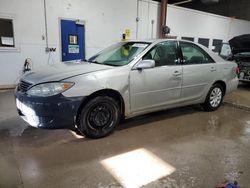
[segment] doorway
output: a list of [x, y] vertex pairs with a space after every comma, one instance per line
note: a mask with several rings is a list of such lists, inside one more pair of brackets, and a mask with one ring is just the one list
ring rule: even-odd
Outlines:
[[146, 0], [138, 0], [137, 9], [137, 39], [154, 39], [158, 38], [158, 30], [160, 17], [159, 12], [160, 14], [160, 4], [157, 2], [150, 1]]
[[84, 60], [85, 58], [85, 26], [83, 21], [77, 20], [70, 20], [62, 19], [60, 20], [61, 30], [61, 56], [63, 63], [64, 61], [79, 60]]

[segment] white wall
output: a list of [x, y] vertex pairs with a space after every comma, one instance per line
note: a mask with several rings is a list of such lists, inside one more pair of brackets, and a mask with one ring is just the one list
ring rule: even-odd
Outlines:
[[4, 52], [0, 52], [0, 85], [12, 84], [16, 81], [24, 62], [25, 58], [30, 57], [36, 62], [40, 64], [44, 61], [46, 61], [47, 57], [44, 52], [45, 43], [40, 36], [44, 33], [44, 22], [42, 14], [43, 14], [43, 8], [42, 10], [43, 2], [40, 0], [27, 0], [23, 3], [17, 0], [0, 0], [0, 16], [9, 16], [14, 17], [15, 40], [17, 44], [18, 49], [14, 51]]
[[86, 22], [85, 29], [86, 27], [86, 47], [87, 51], [86, 53], [87, 57], [92, 55], [101, 49], [113, 43], [121, 40], [122, 34], [126, 28], [131, 29], [132, 38], [135, 38], [135, 30], [136, 24], [135, 20], [137, 9], [135, 0], [69, 0], [47, 0], [48, 21], [48, 25], [49, 41], [54, 45], [58, 45], [60, 40], [59, 36], [59, 24], [58, 17], [65, 18], [80, 19]]
[[[131, 39], [136, 38], [136, 33], [137, 25], [136, 21], [137, 13], [137, 0], [47, 0], [48, 35], [49, 47], [56, 47], [56, 52], [50, 55], [45, 52], [46, 43], [41, 37], [45, 34], [43, 0], [27, 0], [23, 1], [17, 0], [0, 0], [0, 16], [14, 17], [14, 22], [15, 38], [17, 45], [17, 50], [13, 51], [0, 51], [0, 85], [7, 85], [16, 83], [25, 59], [29, 57], [33, 60], [34, 69], [49, 62], [59, 63], [60, 59], [60, 37], [59, 18], [68, 18], [85, 20], [86, 36], [86, 56], [89, 57], [98, 51], [111, 44], [120, 41], [123, 32], [127, 29], [131, 29]], [[224, 17], [173, 6], [169, 5], [167, 16], [167, 25], [170, 26], [172, 35], [191, 37], [201, 37], [227, 40], [236, 35], [247, 33], [250, 31], [250, 23], [242, 20], [234, 20]], [[157, 4], [153, 3], [154, 4], [140, 8], [142, 19], [146, 20], [142, 15], [145, 13], [148, 25], [150, 25], [151, 20], [157, 18], [159, 13], [159, 9]], [[151, 27], [146, 27], [147, 37], [151, 37]], [[142, 30], [145, 25], [138, 23], [138, 31]], [[149, 0], [141, 0], [145, 3]]]
[[[86, 56], [89, 57], [98, 51], [111, 44], [120, 41], [125, 29], [131, 29], [131, 38], [135, 38], [136, 30], [137, 2], [136, 0], [46, 0], [47, 4], [48, 33], [49, 47], [56, 47], [56, 52], [51, 54], [49, 62], [59, 62], [61, 58], [60, 55], [60, 37], [59, 18], [68, 18], [85, 20], [86, 36]], [[34, 68], [48, 64], [49, 54], [44, 52], [46, 45], [45, 40], [42, 40], [42, 35], [45, 35], [44, 18], [43, 0], [27, 0], [23, 1], [17, 0], [0, 0], [0, 16], [15, 17], [15, 35], [17, 46], [17, 51], [6, 52], [0, 51], [0, 85], [7, 85], [16, 83], [25, 59], [29, 57], [33, 60]]]
[[250, 33], [250, 22], [247, 21], [230, 18], [217, 15], [189, 9], [170, 5], [168, 5], [167, 16], [167, 21], [166, 19], [167, 24], [171, 29], [171, 35], [177, 36], [178, 38], [185, 37], [195, 37], [195, 41], [197, 42], [199, 38], [207, 38], [211, 39], [210, 42], [210, 48], [212, 48], [212, 39], [220, 39], [224, 41], [227, 41], [233, 37], [238, 35]]

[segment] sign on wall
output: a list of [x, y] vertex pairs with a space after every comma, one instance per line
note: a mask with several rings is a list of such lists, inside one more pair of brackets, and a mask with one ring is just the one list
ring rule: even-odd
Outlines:
[[76, 54], [79, 53], [79, 45], [68, 45], [68, 53], [72, 54]]

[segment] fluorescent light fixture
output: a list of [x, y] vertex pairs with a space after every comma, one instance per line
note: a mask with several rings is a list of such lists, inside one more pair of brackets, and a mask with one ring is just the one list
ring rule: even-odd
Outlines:
[[138, 188], [144, 185], [146, 185], [161, 178], [169, 175], [173, 173], [176, 169], [172, 166], [159, 158], [149, 151], [143, 148], [135, 150], [105, 159], [100, 162], [105, 168], [120, 184], [126, 188]]
[[211, 3], [218, 3], [220, 1], [218, 0], [201, 0], [203, 4], [204, 2], [206, 4]]
[[191, 0], [184, 0], [186, 1], [176, 2], [178, 3], [173, 3], [173, 5], [178, 5], [188, 3], [193, 1]]

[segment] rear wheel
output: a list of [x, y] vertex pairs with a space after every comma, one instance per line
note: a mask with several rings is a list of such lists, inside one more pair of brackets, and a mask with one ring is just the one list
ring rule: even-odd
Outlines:
[[99, 96], [94, 98], [87, 102], [87, 103], [82, 109], [79, 115], [77, 127], [81, 133], [90, 138], [99, 138], [104, 137], [110, 134], [114, 129], [119, 122], [120, 120], [120, 107], [117, 101], [114, 99], [110, 97], [106, 96]]
[[217, 110], [220, 106], [223, 100], [224, 94], [223, 87], [219, 84], [214, 84], [209, 91], [205, 101], [202, 105], [202, 108], [203, 106], [204, 110], [209, 111], [213, 111]]

